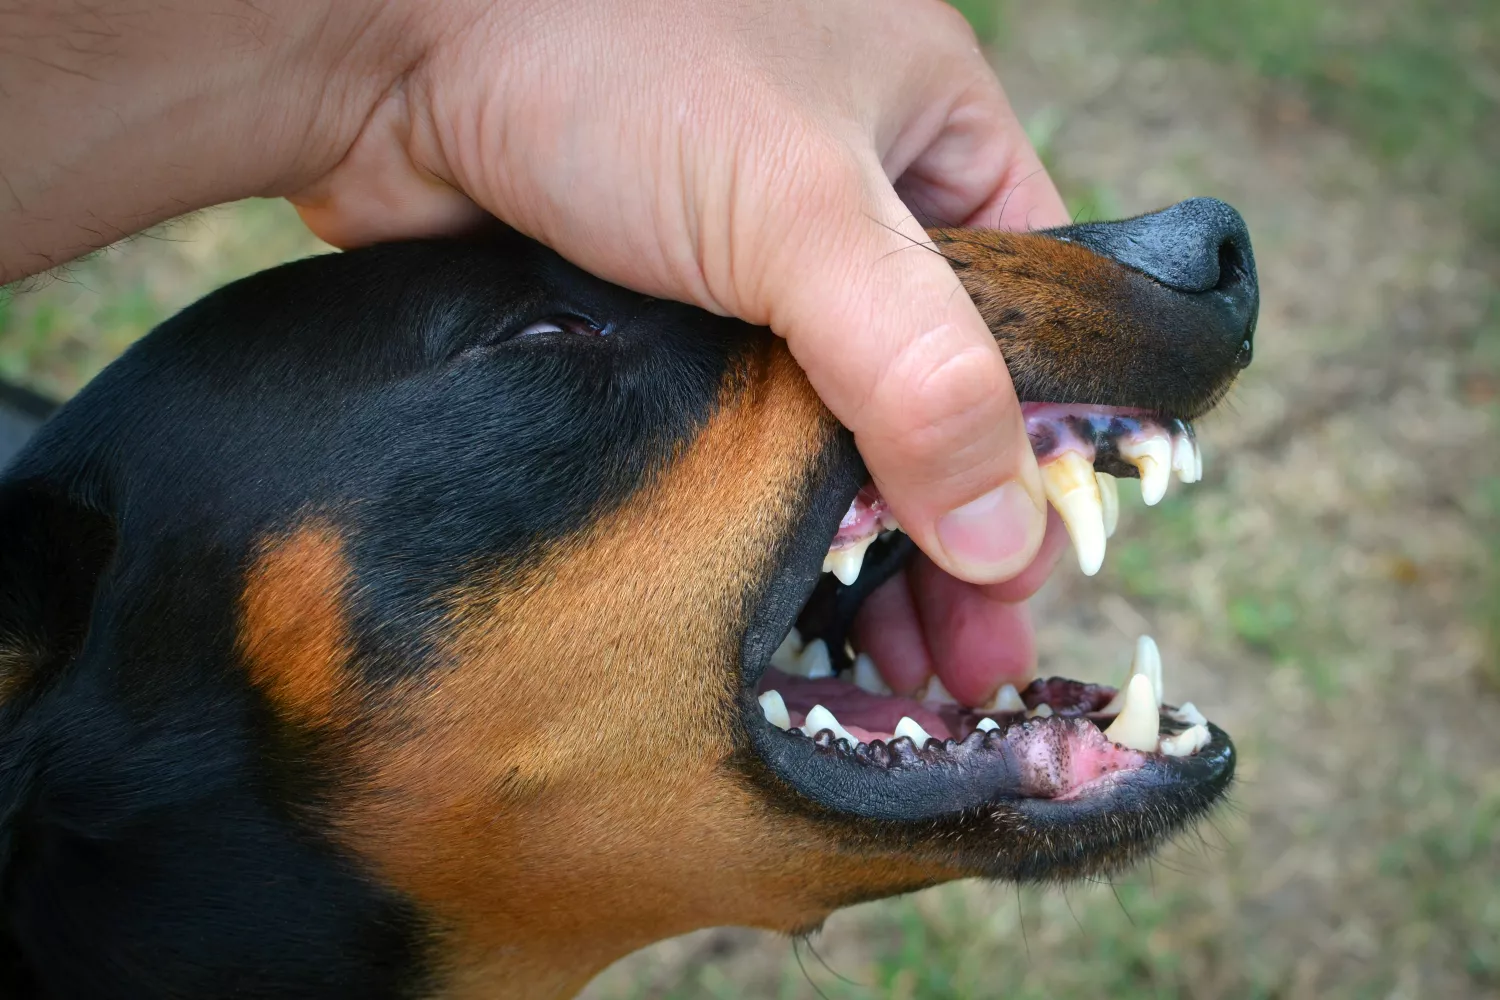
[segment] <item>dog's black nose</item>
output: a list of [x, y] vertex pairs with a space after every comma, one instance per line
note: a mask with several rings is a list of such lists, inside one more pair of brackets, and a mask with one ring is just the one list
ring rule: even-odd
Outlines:
[[1221, 303], [1226, 329], [1244, 332], [1237, 363], [1242, 367], [1250, 363], [1258, 308], [1258, 282], [1248, 231], [1238, 211], [1220, 200], [1202, 197], [1186, 200], [1161, 211], [1121, 221], [1075, 225], [1050, 231], [1053, 236], [1074, 242], [1144, 274], [1164, 286], [1183, 293], [1218, 297]]

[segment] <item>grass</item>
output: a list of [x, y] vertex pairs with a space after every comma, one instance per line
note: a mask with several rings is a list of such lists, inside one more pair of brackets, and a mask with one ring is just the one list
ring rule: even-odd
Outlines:
[[0, 375], [58, 399], [67, 398], [126, 347], [166, 317], [211, 290], [237, 278], [293, 258], [327, 249], [300, 226], [292, 209], [284, 201], [255, 199], [225, 206], [169, 223], [44, 275], [0, 290]]

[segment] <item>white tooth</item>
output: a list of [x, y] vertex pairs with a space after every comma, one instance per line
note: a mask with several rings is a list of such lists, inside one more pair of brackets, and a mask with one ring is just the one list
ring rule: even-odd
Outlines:
[[1157, 504], [1165, 495], [1171, 474], [1172, 445], [1170, 440], [1162, 434], [1137, 441], [1122, 438], [1119, 446], [1120, 454], [1138, 469], [1141, 482], [1142, 500], [1149, 506]]
[[855, 686], [869, 693], [880, 695], [889, 695], [893, 693], [879, 673], [876, 665], [872, 658], [866, 653], [861, 653], [854, 659], [853, 674], [853, 679]]
[[990, 731], [999, 729], [998, 725], [992, 718], [985, 717], [975, 726], [976, 730], [983, 731]]
[[815, 705], [807, 714], [804, 724], [801, 728], [804, 733], [811, 737], [824, 730], [831, 731], [835, 740], [840, 739], [847, 740], [851, 747], [857, 746], [859, 741], [840, 725], [838, 721], [830, 711], [821, 705]]
[[1172, 465], [1173, 469], [1181, 483], [1192, 483], [1196, 481], [1196, 460], [1192, 441], [1185, 432], [1173, 441]]
[[790, 729], [790, 717], [782, 696], [775, 690], [768, 690], [759, 696], [758, 700], [766, 719], [773, 725], [782, 730]]
[[947, 705], [956, 705], [960, 704], [947, 690], [939, 678], [934, 675], [929, 680], [923, 701]]
[[1164, 690], [1162, 662], [1158, 646], [1150, 636], [1143, 635], [1138, 638], [1126, 684], [1122, 686], [1110, 703], [1102, 710], [1103, 714], [1119, 713], [1124, 703], [1129, 680], [1138, 674], [1144, 674], [1150, 680], [1159, 705], [1164, 701]]
[[895, 728], [892, 739], [904, 736], [910, 738], [918, 748], [922, 748], [931, 737], [916, 721], [909, 717], [903, 716]]
[[1112, 538], [1118, 525], [1119, 505], [1118, 482], [1114, 476], [1103, 472], [1096, 472], [1095, 474], [1102, 503], [1105, 534], [1106, 538]]
[[877, 536], [872, 534], [850, 546], [830, 552], [825, 558], [824, 571], [831, 572], [846, 586], [851, 585], [858, 578], [866, 552]]
[[803, 649], [794, 670], [790, 672], [809, 679], [831, 678], [834, 674], [831, 663], [831, 659], [825, 640], [815, 639]]
[[1027, 709], [1015, 686], [1011, 684], [1004, 684], [996, 693], [989, 704], [981, 707], [982, 711], [1022, 712]]
[[794, 626], [770, 658], [770, 665], [785, 673], [796, 673], [796, 665], [803, 648], [802, 638], [799, 632]]
[[1046, 718], [1054, 716], [1054, 712], [1049, 704], [1043, 703], [1026, 713], [1028, 718]]
[[1112, 741], [1126, 748], [1141, 751], [1155, 751], [1158, 744], [1158, 708], [1153, 687], [1149, 678], [1143, 674], [1134, 674], [1126, 688], [1124, 704], [1114, 722], [1105, 730], [1104, 735]]
[[1195, 466], [1195, 481], [1202, 481], [1204, 471], [1203, 456], [1201, 446], [1195, 439], [1193, 443]]
[[1073, 541], [1082, 572], [1089, 577], [1096, 574], [1102, 565], [1106, 547], [1106, 538], [1103, 503], [1091, 463], [1076, 452], [1066, 451], [1040, 469], [1047, 498], [1059, 512]]
[[1211, 738], [1208, 730], [1205, 725], [1197, 724], [1174, 736], [1163, 737], [1160, 741], [1160, 752], [1169, 756], [1179, 757], [1191, 755], [1201, 749], [1209, 743]]
[[1132, 665], [1132, 673], [1143, 673], [1151, 680], [1158, 705], [1164, 702], [1163, 664], [1158, 646], [1150, 636], [1144, 634], [1138, 638]]
[[903, 530], [892, 512], [886, 511], [881, 516], [880, 522], [883, 528], [894, 531], [901, 531]]
[[1172, 713], [1182, 721], [1190, 725], [1206, 725], [1208, 720], [1196, 707], [1192, 702], [1185, 702]]

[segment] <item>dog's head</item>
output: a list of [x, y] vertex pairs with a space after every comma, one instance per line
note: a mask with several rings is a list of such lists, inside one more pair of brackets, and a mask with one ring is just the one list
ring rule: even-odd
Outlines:
[[[886, 695], [804, 664], [801, 641], [845, 662], [844, 636], [857, 603], [910, 553], [900, 533], [870, 541], [886, 525], [850, 437], [821, 405], [780, 341], [766, 331], [599, 282], [517, 234], [388, 246], [289, 264], [222, 289], [161, 326], [91, 384], [44, 429], [0, 483], [0, 917], [0, 980], [62, 992], [136, 976], [181, 995], [207, 995], [229, 974], [243, 996], [445, 989], [460, 996], [523, 981], [540, 993], [568, 991], [625, 951], [691, 928], [728, 923], [806, 930], [841, 905], [965, 876], [1055, 880], [1121, 868], [1201, 816], [1229, 783], [1234, 753], [1224, 733], [1207, 725], [1181, 755], [1158, 752], [1155, 701], [1122, 710], [1113, 690], [1051, 680], [977, 710]], [[1257, 291], [1244, 225], [1221, 203], [1197, 200], [1138, 220], [1024, 235], [934, 230], [933, 237], [999, 337], [1040, 448], [1132, 474], [1163, 427], [1194, 462], [1185, 420], [1213, 405], [1249, 358]], [[1150, 746], [1106, 726], [1149, 711]], [[1195, 719], [1166, 712], [1162, 735], [1185, 733]], [[825, 726], [812, 701], [842, 713]]]

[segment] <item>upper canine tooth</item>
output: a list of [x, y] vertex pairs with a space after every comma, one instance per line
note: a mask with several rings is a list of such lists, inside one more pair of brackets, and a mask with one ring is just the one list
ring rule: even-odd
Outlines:
[[1197, 464], [1194, 443], [1185, 432], [1173, 441], [1172, 460], [1172, 467], [1181, 483], [1192, 483], [1197, 481]]
[[828, 678], [834, 675], [831, 663], [831, 658], [825, 641], [821, 639], [814, 639], [803, 648], [794, 668], [788, 672], [810, 679]]
[[1193, 441], [1195, 468], [1195, 481], [1201, 481], [1203, 478], [1204, 466], [1202, 449], [1200, 444], [1195, 440]]
[[959, 705], [957, 699], [949, 692], [938, 677], [934, 675], [929, 680], [923, 701], [949, 705]]
[[790, 728], [790, 717], [782, 696], [775, 690], [768, 690], [757, 698], [765, 717], [770, 723], [780, 729], [785, 730]]
[[1102, 503], [1104, 524], [1106, 538], [1112, 538], [1118, 525], [1119, 507], [1118, 480], [1112, 475], [1101, 471], [1095, 473]]
[[796, 664], [804, 647], [801, 635], [794, 625], [770, 658], [770, 665], [785, 673], [796, 673]]
[[862, 652], [855, 657], [853, 668], [853, 681], [856, 687], [873, 694], [884, 695], [891, 695], [892, 691], [882, 678], [873, 659], [866, 653]]
[[1212, 740], [1206, 725], [1196, 724], [1176, 735], [1161, 737], [1159, 751], [1165, 755], [1178, 757], [1191, 755], [1206, 746]]
[[979, 707], [981, 711], [1025, 712], [1026, 708], [1025, 704], [1014, 685], [1008, 683], [1001, 686], [988, 705]]
[[1104, 507], [1099, 485], [1090, 462], [1077, 452], [1066, 451], [1040, 468], [1047, 499], [1059, 511], [1074, 544], [1081, 571], [1088, 576], [1096, 574], [1102, 565], [1106, 547]]
[[1141, 751], [1156, 751], [1158, 743], [1159, 709], [1152, 684], [1149, 678], [1143, 674], [1133, 674], [1126, 689], [1124, 704], [1114, 722], [1104, 731], [1104, 735], [1112, 741], [1126, 748]]
[[893, 739], [904, 736], [910, 738], [918, 748], [922, 748], [931, 737], [917, 722], [908, 716], [903, 716], [898, 723], [893, 732]]
[[1035, 708], [1027, 712], [1027, 718], [1048, 718], [1054, 716], [1054, 711], [1048, 703], [1041, 703]]
[[1141, 484], [1142, 498], [1146, 505], [1155, 505], [1164, 497], [1171, 476], [1172, 444], [1166, 436], [1158, 435], [1139, 440], [1121, 439], [1119, 446], [1120, 455], [1138, 468]]
[[815, 705], [807, 714], [802, 730], [807, 735], [811, 737], [824, 730], [831, 731], [835, 740], [842, 739], [847, 740], [853, 748], [860, 742], [841, 726], [833, 713], [821, 705]]
[[825, 558], [824, 570], [832, 573], [846, 586], [853, 584], [858, 578], [866, 551], [877, 536], [871, 535], [853, 544], [838, 550], [830, 551]]

